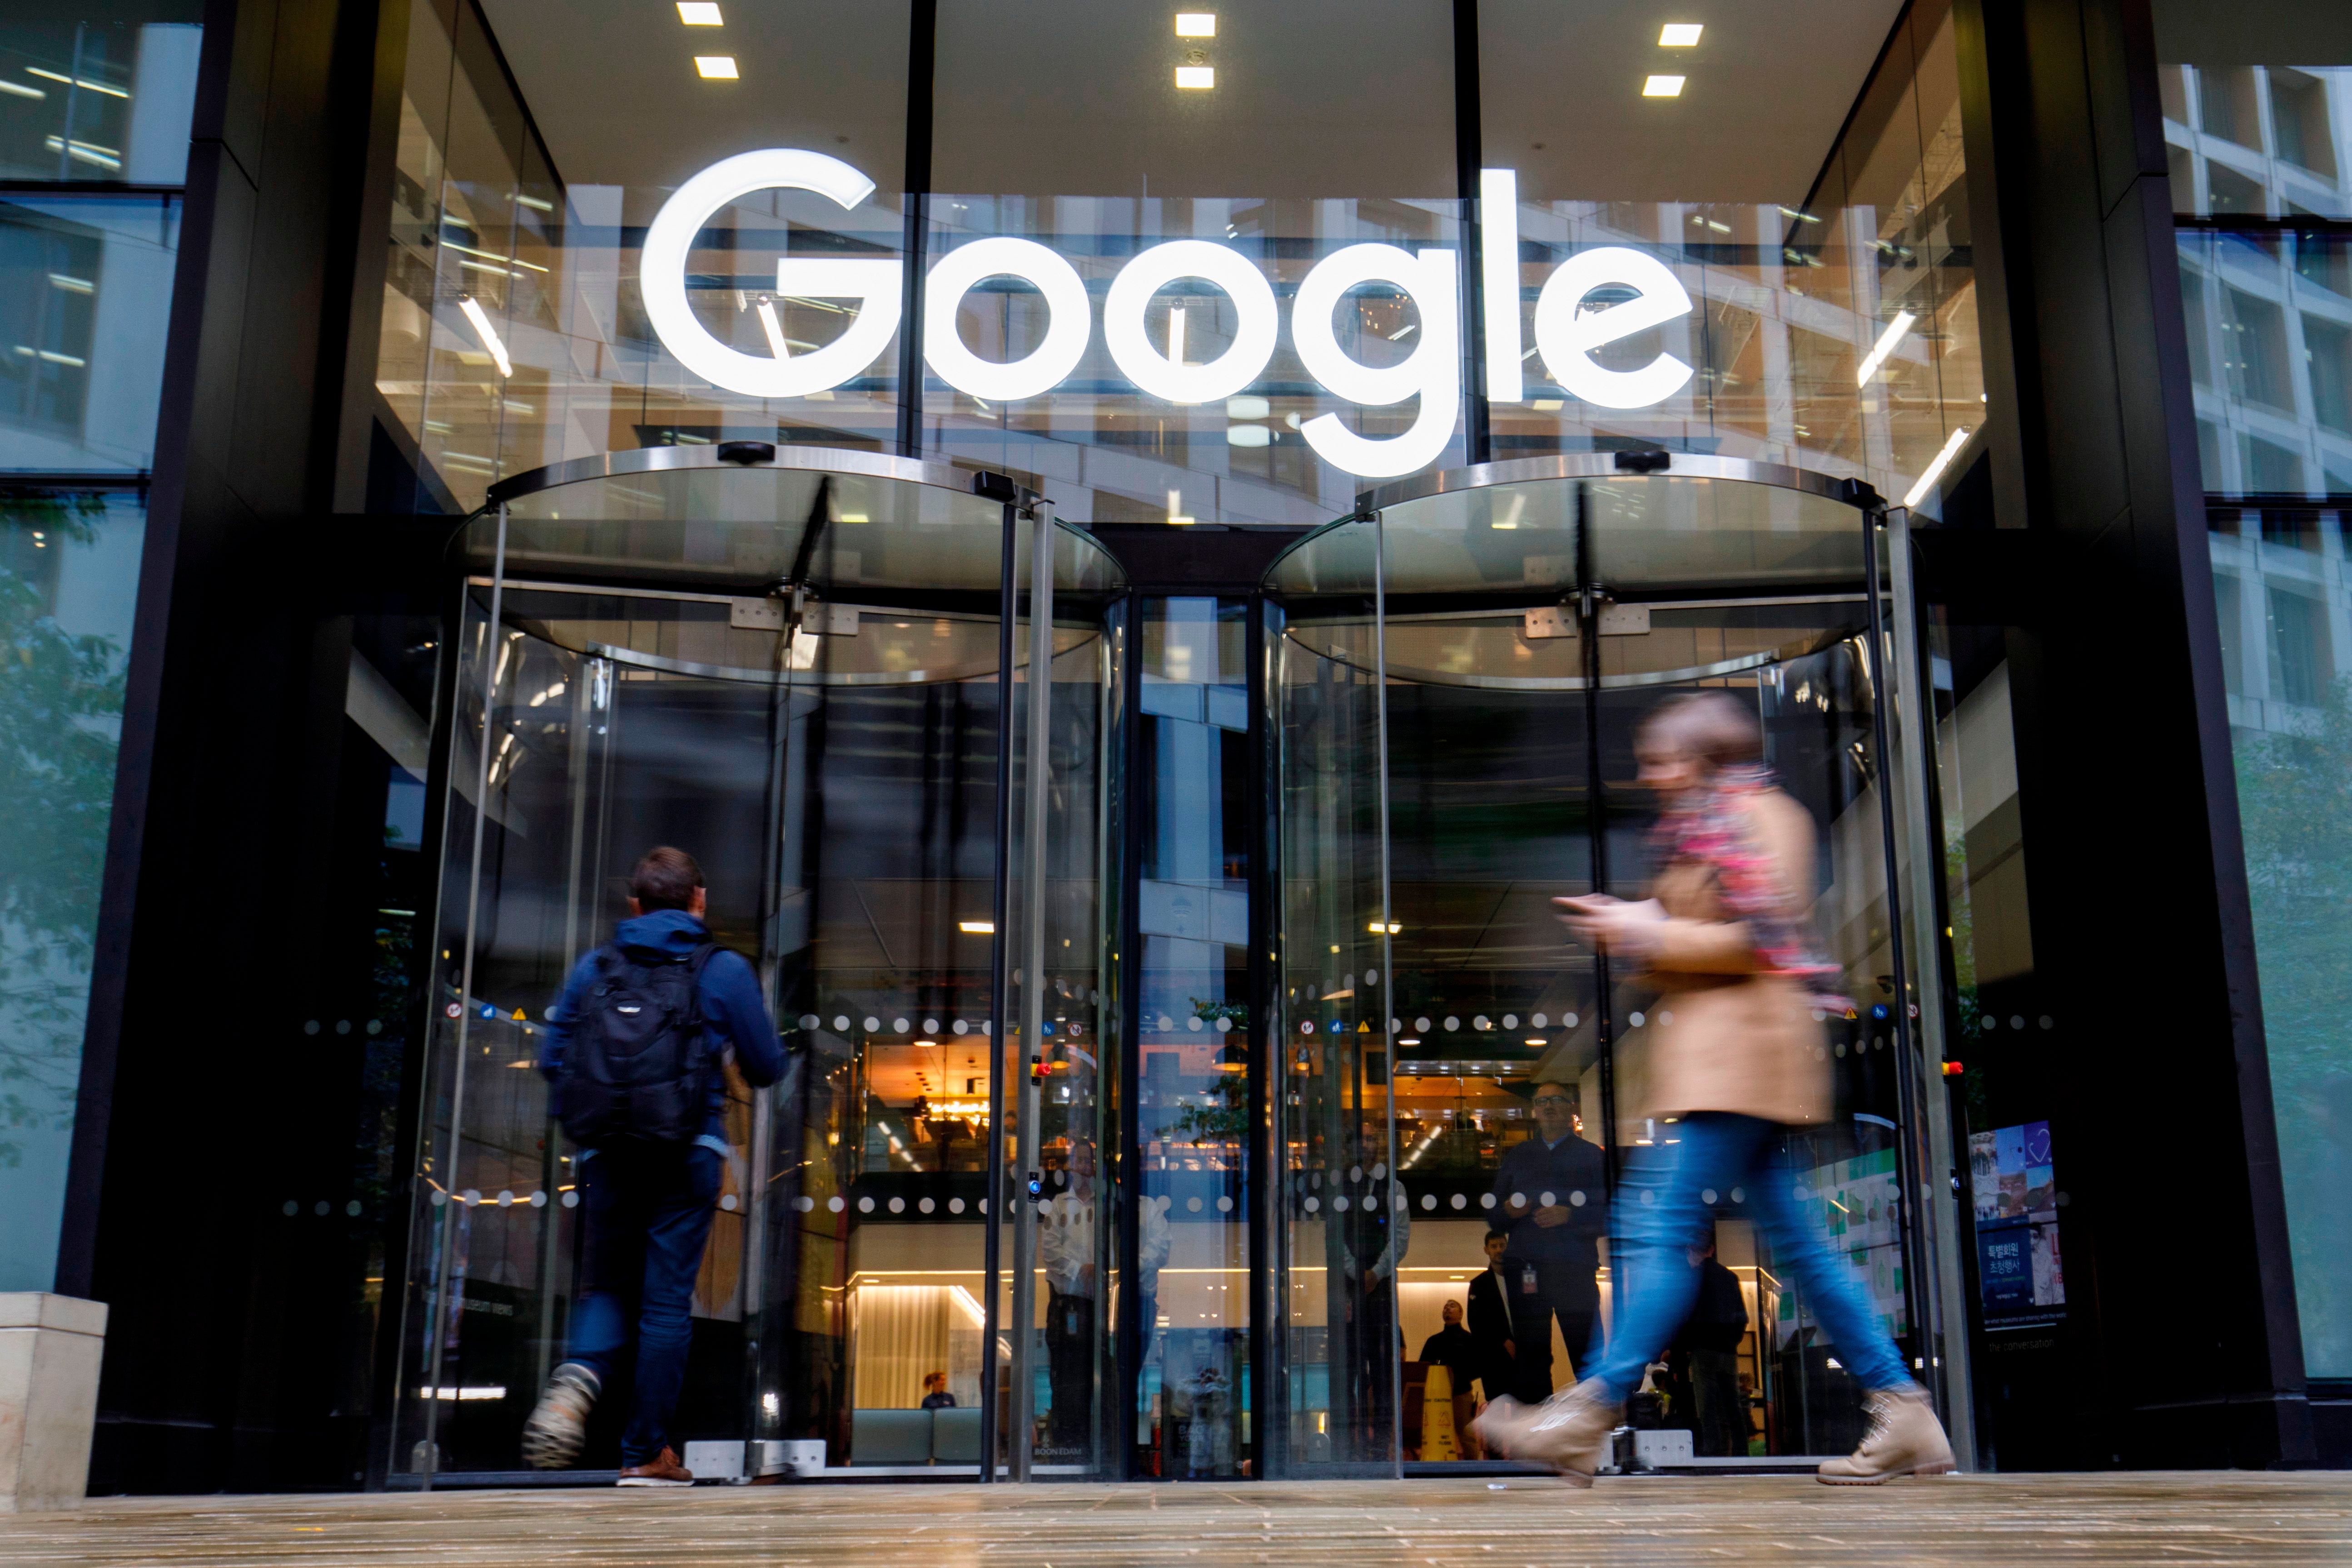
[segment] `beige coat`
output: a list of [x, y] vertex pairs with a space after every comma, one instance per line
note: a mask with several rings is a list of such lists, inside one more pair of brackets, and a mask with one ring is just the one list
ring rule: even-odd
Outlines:
[[[1664, 1116], [1706, 1110], [1735, 1111], [1790, 1125], [1820, 1122], [1832, 1115], [1832, 1083], [1822, 1025], [1813, 1018], [1809, 988], [1792, 978], [1759, 972], [1745, 924], [1726, 921], [1713, 869], [1701, 862], [1677, 861], [1664, 868], [1651, 890], [1670, 918], [1663, 923], [1663, 944], [1644, 978], [1660, 992], [1653, 1009], [1642, 1115]], [[1777, 789], [1753, 797], [1751, 830], [1759, 847], [1780, 866], [1792, 911], [1810, 911], [1814, 836], [1810, 814]]]

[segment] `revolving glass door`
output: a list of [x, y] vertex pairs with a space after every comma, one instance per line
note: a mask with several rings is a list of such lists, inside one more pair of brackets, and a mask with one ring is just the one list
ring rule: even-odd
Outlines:
[[[1930, 1229], [1918, 1212], [1932, 1079], [1906, 975], [1903, 835], [1902, 702], [1886, 670], [1890, 608], [1870, 603], [1885, 518], [1870, 492], [1793, 471], [1706, 457], [1598, 454], [1496, 465], [1392, 486], [1281, 557], [1267, 581], [1268, 686], [1276, 710], [1282, 1008], [1278, 1097], [1284, 1177], [1273, 1201], [1286, 1377], [1280, 1429], [1293, 1473], [1480, 1459], [1467, 1416], [1513, 1376], [1524, 1399], [1572, 1382], [1609, 1334], [1622, 1282], [1611, 1266], [1610, 1199], [1628, 1162], [1678, 1140], [1676, 1121], [1643, 1086], [1654, 999], [1637, 978], [1565, 942], [1549, 900], [1591, 891], [1645, 897], [1654, 808], [1634, 783], [1633, 735], [1644, 716], [1675, 692], [1716, 689], [1755, 707], [1771, 767], [1816, 826], [1814, 928], [1852, 1005], [1822, 1019], [1838, 1095], [1833, 1118], [1790, 1135], [1796, 1186], [1924, 1382], [1937, 1356]], [[1859, 1391], [1734, 1189], [1714, 1199], [1716, 1255], [1736, 1279], [1744, 1325], [1715, 1324], [1702, 1358], [1690, 1331], [1655, 1372], [1635, 1419], [1687, 1437], [1696, 1468], [1845, 1452], [1859, 1438]], [[1537, 1340], [1499, 1376], [1445, 1337], [1497, 1285]], [[1511, 1151], [1538, 1137], [1549, 1151], [1543, 1190], [1528, 1191]]]
[[[761, 1089], [728, 1072], [722, 1185], [697, 1286], [685, 1388], [671, 1432], [698, 1474], [977, 1473], [991, 1442], [1006, 1469], [1092, 1473], [1104, 1460], [1103, 1355], [1072, 1351], [1050, 1313], [1076, 1317], [1114, 1287], [1101, 1162], [1108, 955], [1105, 848], [1117, 836], [1125, 587], [1108, 555], [998, 480], [864, 453], [753, 449], [750, 456], [671, 448], [587, 460], [504, 485], [457, 543], [467, 582], [457, 626], [435, 994], [406, 1278], [397, 1282], [402, 1354], [393, 1484], [520, 1479], [520, 1427], [563, 1348], [584, 1260], [580, 1165], [536, 1066], [549, 1007], [578, 957], [611, 938], [636, 857], [659, 843], [686, 847], [704, 868], [712, 938], [753, 961], [786, 1051], [785, 1079]], [[610, 1476], [627, 1399], [600, 1401], [578, 1480]]]

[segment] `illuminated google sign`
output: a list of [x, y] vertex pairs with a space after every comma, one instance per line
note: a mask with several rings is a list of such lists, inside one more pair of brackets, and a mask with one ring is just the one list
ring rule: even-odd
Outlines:
[[[1364, 406], [1389, 406], [1418, 395], [1421, 411], [1408, 430], [1389, 438], [1367, 438], [1327, 413], [1299, 427], [1322, 459], [1352, 475], [1379, 478], [1413, 473], [1439, 458], [1453, 433], [1462, 387], [1455, 251], [1369, 243], [1347, 246], [1320, 259], [1298, 283], [1291, 316], [1292, 343], [1306, 372], [1333, 395]], [[846, 163], [811, 151], [770, 148], [725, 159], [680, 185], [647, 229], [641, 259], [646, 310], [662, 343], [686, 368], [719, 387], [764, 399], [803, 396], [840, 385], [873, 364], [900, 324], [903, 271], [898, 259], [780, 258], [778, 294], [856, 302], [849, 326], [833, 343], [790, 356], [770, 307], [761, 306], [773, 353], [748, 354], [712, 337], [688, 307], [686, 283], [689, 247], [716, 212], [746, 195], [772, 188], [813, 191], [850, 210], [872, 194], [874, 183]], [[1262, 375], [1277, 345], [1280, 310], [1266, 275], [1237, 249], [1188, 238], [1141, 250], [1114, 278], [1104, 304], [1104, 342], [1117, 368], [1146, 395], [1178, 405], [1212, 403], [1239, 393]], [[921, 339], [925, 362], [948, 384], [976, 397], [1007, 403], [1051, 392], [1078, 366], [1092, 337], [1092, 310], [1083, 279], [1066, 258], [1034, 240], [993, 236], [950, 250], [927, 274]], [[1610, 246], [1577, 253], [1546, 279], [1534, 313], [1536, 349], [1556, 382], [1580, 400], [1613, 409], [1650, 406], [1675, 395], [1693, 375], [1690, 365], [1664, 352], [1636, 371], [1610, 370], [1592, 358], [1594, 350], [1689, 312], [1693, 301], [1667, 267], [1639, 250]], [[1486, 171], [1481, 201], [1488, 302], [1484, 325], [1489, 400], [1509, 403], [1521, 397], [1516, 184], [1510, 171]], [[1045, 338], [1023, 359], [997, 363], [972, 354], [955, 329], [959, 307], [970, 289], [990, 277], [1012, 277], [1035, 287], [1047, 303]], [[1210, 363], [1195, 365], [1151, 342], [1144, 310], [1159, 289], [1181, 279], [1203, 279], [1230, 298], [1237, 322], [1230, 347]], [[1332, 313], [1348, 290], [1372, 282], [1390, 283], [1412, 300], [1423, 323], [1417, 348], [1397, 364], [1368, 366], [1340, 347]], [[1633, 299], [1595, 310], [1586, 301], [1599, 289], [1632, 290]]]

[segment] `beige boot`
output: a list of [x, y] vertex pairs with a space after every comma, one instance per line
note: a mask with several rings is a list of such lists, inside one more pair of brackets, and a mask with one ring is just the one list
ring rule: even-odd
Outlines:
[[1873, 1392], [1864, 1401], [1869, 1425], [1858, 1449], [1850, 1457], [1828, 1460], [1819, 1468], [1818, 1479], [1830, 1485], [1877, 1485], [1904, 1475], [1934, 1475], [1948, 1473], [1956, 1468], [1950, 1446], [1925, 1390], [1914, 1384], [1906, 1388]]
[[1591, 1486], [1593, 1474], [1608, 1457], [1610, 1436], [1617, 1425], [1621, 1406], [1608, 1397], [1596, 1380], [1586, 1380], [1531, 1408], [1506, 1397], [1491, 1402], [1472, 1427], [1490, 1454], [1527, 1459], [1551, 1466], [1573, 1485]]

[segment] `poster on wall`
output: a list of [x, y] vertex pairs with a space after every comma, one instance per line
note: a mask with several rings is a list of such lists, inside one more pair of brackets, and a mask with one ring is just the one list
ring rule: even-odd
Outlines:
[[[1895, 1152], [1890, 1148], [1817, 1165], [1801, 1174], [1797, 1190], [1819, 1229], [1828, 1237], [1832, 1256], [1843, 1258], [1887, 1333], [1899, 1338], [1909, 1331], [1899, 1208], [1899, 1190]], [[1780, 1293], [1776, 1346], [1784, 1350], [1801, 1328], [1814, 1327], [1814, 1319], [1794, 1290]]]
[[1976, 1225], [1980, 1299], [1989, 1327], [2017, 1327], [2062, 1320], [2065, 1300], [2050, 1126], [2044, 1120], [1970, 1134], [1969, 1144], [1971, 1202]]

